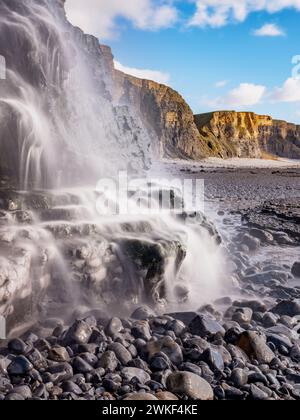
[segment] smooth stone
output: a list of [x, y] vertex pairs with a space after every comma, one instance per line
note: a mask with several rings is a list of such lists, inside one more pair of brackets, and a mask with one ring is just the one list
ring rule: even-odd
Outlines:
[[118, 365], [118, 361], [114, 352], [110, 351], [107, 351], [103, 353], [99, 361], [99, 362], [98, 366], [105, 369], [110, 371], [113, 372], [115, 371]]
[[12, 393], [8, 394], [5, 398], [5, 400], [9, 400], [11, 401], [16, 400], [20, 400], [24, 401], [25, 399], [22, 395], [14, 393]]
[[122, 321], [119, 318], [115, 317], [114, 316], [108, 323], [105, 329], [106, 334], [111, 337], [113, 337], [117, 335], [122, 331], [123, 327]]
[[230, 377], [230, 380], [236, 387], [240, 388], [247, 384], [248, 382], [248, 374], [244, 371], [246, 370], [239, 368], [237, 368], [233, 370]]
[[264, 313], [267, 311], [266, 306], [265, 304], [257, 300], [245, 300], [241, 301], [235, 301], [233, 304], [233, 306], [241, 308], [248, 308], [252, 309], [253, 312], [259, 312]]
[[151, 358], [149, 362], [149, 365], [152, 371], [160, 371], [168, 369], [170, 366], [170, 362], [167, 356], [163, 353], [158, 353]]
[[154, 395], [156, 396], [158, 400], [165, 401], [174, 401], [179, 400], [177, 396], [170, 392], [165, 391], [161, 391], [159, 392], [158, 392]]
[[131, 330], [131, 333], [135, 339], [141, 339], [145, 341], [149, 341], [151, 338], [152, 337], [149, 324], [148, 321], [141, 320], [139, 321], [134, 322], [133, 326]]
[[286, 315], [292, 317], [299, 315], [300, 315], [300, 304], [298, 301], [292, 300], [284, 300], [276, 305], [272, 310], [273, 313], [280, 315]]
[[15, 354], [18, 355], [22, 355], [20, 354], [26, 355], [26, 353], [30, 350], [30, 346], [27, 345], [23, 340], [19, 339], [12, 339], [8, 344], [8, 348], [10, 352]]
[[202, 370], [198, 365], [188, 362], [184, 362], [186, 363], [182, 363], [179, 367], [180, 371], [185, 371], [193, 373], [201, 377], [202, 377]]
[[214, 396], [213, 390], [208, 382], [197, 375], [193, 373], [189, 372], [176, 372], [169, 375], [167, 379], [167, 389], [171, 392], [177, 394], [182, 394], [193, 400], [213, 400]]
[[81, 357], [78, 356], [74, 358], [72, 362], [72, 365], [75, 371], [79, 373], [85, 374], [93, 371], [93, 367], [88, 363]]
[[14, 387], [12, 393], [20, 395], [25, 399], [28, 399], [32, 397], [32, 393], [30, 387], [26, 385], [22, 385]]
[[209, 349], [205, 350], [201, 357], [202, 360], [207, 363], [212, 370], [222, 372], [224, 369], [224, 363], [223, 358], [220, 352], [212, 348], [207, 348]]
[[232, 317], [232, 320], [237, 322], [241, 325], [250, 323], [252, 319], [253, 313], [252, 309], [248, 308], [240, 308], [236, 310]]
[[255, 383], [261, 383], [263, 384], [268, 385], [268, 381], [266, 377], [262, 373], [258, 372], [249, 372], [248, 379], [248, 381], [250, 384]]
[[270, 364], [275, 357], [275, 355], [271, 349], [267, 345], [265, 336], [259, 334], [259, 333], [252, 331], [247, 331], [242, 333], [240, 337], [238, 342], [238, 346], [248, 355], [248, 357], [256, 359], [259, 363], [266, 364]]
[[155, 400], [159, 400], [153, 394], [147, 393], [132, 393], [128, 395], [123, 399], [125, 400], [133, 400], [139, 401]]
[[66, 333], [66, 334], [63, 341], [66, 345], [79, 344], [84, 344], [88, 343], [93, 331], [90, 325], [84, 321], [82, 320], [77, 320], [69, 329]]
[[66, 381], [62, 383], [61, 387], [64, 392], [73, 393], [77, 395], [81, 395], [83, 392], [81, 388], [75, 383], [71, 381]]
[[268, 398], [268, 394], [263, 391], [257, 386], [255, 384], [251, 384], [250, 393], [253, 400], [267, 400]]
[[292, 267], [291, 271], [294, 277], [300, 278], [300, 262], [295, 262]]
[[268, 334], [267, 332], [267, 341], [273, 343], [278, 350], [281, 346], [283, 346], [290, 350], [293, 346], [292, 342], [291, 341], [288, 337], [275, 334]]
[[155, 317], [155, 313], [148, 307], [146, 306], [142, 306], [144, 307], [140, 307], [135, 310], [130, 317], [131, 318], [137, 320], [147, 320], [151, 317]]
[[273, 327], [277, 325], [277, 321], [278, 319], [275, 314], [271, 313], [272, 312], [267, 312], [266, 314], [265, 312], [263, 319], [262, 318], [262, 323], [265, 328], [268, 328]]
[[177, 320], [173, 320], [167, 323], [166, 329], [174, 332], [175, 336], [179, 337], [183, 335], [187, 330], [187, 328], [185, 324], [181, 321]]
[[219, 323], [208, 316], [202, 315], [197, 315], [192, 321], [189, 325], [189, 330], [193, 335], [197, 335], [203, 338], [205, 337], [209, 337], [218, 334], [225, 335], [225, 331], [224, 329]]
[[242, 245], [246, 245], [249, 249], [249, 250], [253, 252], [258, 250], [261, 244], [261, 241], [257, 238], [255, 238], [249, 235], [249, 234], [245, 234], [242, 240]]
[[231, 400], [243, 400], [244, 398], [244, 394], [241, 390], [229, 385], [225, 383], [222, 386], [225, 392], [225, 395], [226, 399]]
[[70, 357], [68, 352], [65, 347], [55, 346], [50, 349], [48, 356], [49, 359], [58, 362], [68, 362], [70, 361]]
[[132, 356], [131, 354], [122, 344], [115, 342], [108, 347], [108, 350], [113, 351], [118, 359], [122, 365], [126, 365], [132, 360]]
[[9, 358], [5, 357], [1, 358], [0, 356], [0, 373], [5, 374], [7, 373], [7, 367], [11, 364], [11, 360]]
[[137, 378], [141, 384], [145, 384], [147, 382], [151, 380], [151, 378], [149, 374], [143, 370], [138, 368], [130, 367], [126, 367], [121, 370], [121, 373], [124, 378], [130, 382], [133, 378]]
[[173, 363], [177, 366], [183, 362], [183, 356], [181, 347], [170, 337], [166, 336], [156, 341], [152, 340], [147, 343], [146, 347], [146, 351], [149, 360], [156, 354], [162, 352], [166, 354], [172, 363]]
[[[69, 380], [73, 377], [73, 369], [71, 365], [67, 363], [61, 363], [50, 366], [49, 366], [47, 371], [45, 374], [47, 374], [47, 372], [51, 375], [51, 382], [52, 382], [56, 385], [61, 382]], [[49, 380], [46, 382], [50, 382]]]
[[33, 366], [26, 357], [22, 356], [17, 356], [11, 363], [7, 368], [7, 371], [9, 375], [18, 375], [22, 376], [28, 374], [33, 368]]

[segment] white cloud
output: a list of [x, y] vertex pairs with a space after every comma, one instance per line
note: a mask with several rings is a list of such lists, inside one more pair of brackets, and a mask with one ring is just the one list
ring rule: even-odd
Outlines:
[[295, 77], [297, 78], [288, 78], [284, 83], [282, 87], [273, 89], [275, 90], [270, 94], [270, 99], [275, 102], [300, 102], [300, 77]]
[[226, 86], [227, 84], [228, 86], [229, 81], [227, 80], [224, 80], [216, 82], [215, 87], [218, 88], [222, 88]]
[[219, 97], [209, 102], [210, 107], [221, 107], [230, 108], [228, 107], [240, 108], [248, 106], [253, 106], [261, 102], [266, 92], [266, 87], [261, 85], [257, 85], [248, 83], [241, 83], [238, 87], [228, 92], [226, 96]]
[[300, 0], [195, 0], [197, 10], [194, 15], [190, 20], [189, 24], [192, 26], [198, 26], [203, 27], [207, 26], [216, 27], [221, 27], [226, 25], [232, 21], [241, 22], [245, 21], [245, 20], [249, 14], [254, 12], [265, 11], [269, 13], [275, 13], [288, 8], [293, 8], [300, 11]]
[[66, 6], [67, 16], [73, 24], [78, 26], [86, 32], [95, 35], [102, 39], [108, 39], [113, 38], [118, 31], [117, 22], [119, 18], [123, 18], [132, 23], [134, 27], [144, 30], [156, 30], [172, 26], [178, 19], [178, 10], [173, 6], [169, 0], [72, 0], [66, 0]]
[[254, 31], [254, 35], [256, 36], [265, 37], [263, 36], [272, 37], [285, 36], [285, 32], [280, 27], [275, 24], [265, 24], [260, 28]]
[[168, 84], [168, 83], [170, 79], [170, 75], [167, 73], [153, 70], [143, 69], [134, 68], [128, 67], [123, 65], [117, 61], [114, 61], [115, 67], [116, 69], [121, 71], [127, 74], [134, 76], [138, 78], [156, 81], [158, 83], [164, 84]]

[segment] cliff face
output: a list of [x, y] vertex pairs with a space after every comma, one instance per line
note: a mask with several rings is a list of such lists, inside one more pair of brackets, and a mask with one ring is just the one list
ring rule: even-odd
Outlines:
[[259, 158], [263, 157], [265, 153], [281, 157], [293, 159], [300, 159], [300, 126], [292, 124], [282, 121], [274, 120], [269, 116], [263, 116], [248, 112], [221, 111], [205, 114], [195, 115], [195, 121], [201, 137], [206, 140], [208, 146], [214, 155], [222, 158], [239, 157]]
[[206, 141], [200, 135], [195, 124], [192, 111], [181, 95], [169, 87], [152, 81], [139, 79], [115, 70], [114, 74], [115, 84], [115, 100], [126, 103], [128, 101], [141, 113], [143, 121], [148, 128], [154, 131], [157, 142], [152, 149], [156, 157], [198, 159], [212, 155], [212, 152], [208, 146]]
[[0, 81], [0, 175], [14, 176], [22, 189], [60, 186], [61, 180], [66, 184], [82, 183], [82, 173], [86, 176], [85, 183], [94, 183], [103, 173], [110, 174], [122, 169], [141, 171], [148, 167], [152, 156], [156, 158], [165, 157], [199, 159], [210, 154], [210, 150], [202, 139], [195, 125], [192, 111], [179, 94], [170, 88], [150, 81], [137, 79], [115, 70], [112, 53], [109, 47], [100, 44], [98, 39], [84, 33], [70, 24], [65, 15], [64, 0], [0, 0], [0, 55], [6, 58], [7, 78]]

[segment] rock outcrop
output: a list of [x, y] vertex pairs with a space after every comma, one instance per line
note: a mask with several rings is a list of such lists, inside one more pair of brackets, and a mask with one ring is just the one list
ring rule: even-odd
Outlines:
[[221, 111], [197, 115], [195, 117], [195, 121], [201, 137], [207, 144], [214, 156], [225, 158], [237, 157], [246, 158], [261, 158], [270, 155], [293, 159], [300, 159], [300, 126], [283, 121], [275, 120], [271, 117], [248, 112]]
[[169, 158], [177, 158], [197, 160], [208, 156], [212, 156], [213, 154], [206, 141], [199, 133], [197, 129], [192, 111], [181, 95], [170, 87], [148, 80], [139, 79], [115, 70], [115, 97], [118, 101], [125, 102], [129, 101], [133, 106], [141, 112], [143, 121], [149, 130], [154, 130], [158, 141], [153, 147], [153, 152], [156, 157]]

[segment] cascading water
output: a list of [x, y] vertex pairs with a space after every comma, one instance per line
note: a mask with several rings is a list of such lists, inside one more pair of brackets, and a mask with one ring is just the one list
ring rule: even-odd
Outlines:
[[145, 173], [151, 159], [150, 145], [153, 140], [152, 133], [144, 127], [138, 111], [128, 105], [113, 103], [113, 75], [98, 41], [70, 25], [66, 20], [62, 0], [0, 0], [0, 52], [7, 60], [7, 78], [0, 86], [0, 145], [11, 168], [17, 168], [20, 192], [7, 192], [1, 202], [7, 210], [0, 216], [0, 237], [2, 265], [7, 271], [0, 273], [0, 313], [16, 317], [17, 307], [22, 314], [28, 303], [46, 316], [61, 313], [70, 314], [81, 305], [87, 308], [105, 307], [115, 313], [122, 313], [135, 304], [145, 302], [160, 308], [194, 308], [216, 296], [220, 290], [220, 274], [224, 272], [222, 250], [216, 242], [218, 236], [212, 225], [199, 213], [190, 214], [126, 215], [103, 216], [97, 212], [96, 204], [100, 192], [95, 190], [97, 180], [103, 176], [115, 178], [119, 171], [125, 169], [140, 175]]

